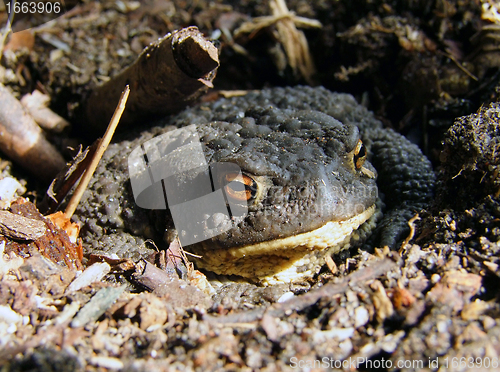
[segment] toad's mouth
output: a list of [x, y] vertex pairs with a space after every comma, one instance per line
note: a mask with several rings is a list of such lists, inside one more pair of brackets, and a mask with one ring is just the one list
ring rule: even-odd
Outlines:
[[324, 225], [312, 231], [274, 240], [232, 248], [214, 248], [207, 240], [192, 247], [190, 251], [202, 257], [195, 260], [199, 267], [221, 275], [237, 275], [265, 285], [290, 282], [313, 276], [317, 267], [324, 264], [324, 257], [338, 252], [349, 247], [351, 240], [359, 239], [356, 233], [359, 227], [369, 220], [375, 213], [376, 207], [373, 205], [360, 213], [346, 220], [338, 221], [329, 221]]

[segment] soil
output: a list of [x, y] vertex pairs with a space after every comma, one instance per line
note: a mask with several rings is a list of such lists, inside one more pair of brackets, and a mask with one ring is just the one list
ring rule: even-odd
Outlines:
[[[384, 249], [340, 255], [308, 285], [260, 287], [245, 283], [220, 282], [215, 295], [200, 289], [206, 281], [186, 261], [173, 262], [161, 254], [149, 259], [158, 266], [113, 258], [85, 256], [83, 266], [88, 268], [77, 282], [79, 248], [59, 227], [46, 223], [52, 238], [11, 248], [12, 238], [2, 237], [6, 250], [0, 254], [0, 371], [282, 370], [305, 369], [435, 371], [497, 370], [500, 362], [499, 254], [500, 250], [499, 125], [500, 106], [497, 102], [500, 76], [497, 39], [500, 21], [495, 3], [487, 0], [441, 1], [313, 1], [291, 0], [285, 4], [298, 16], [320, 21], [323, 27], [304, 29], [316, 70], [309, 82], [352, 94], [375, 113], [383, 122], [419, 144], [435, 166], [438, 181], [435, 200], [413, 223], [412, 239], [394, 253]], [[20, 38], [11, 38], [5, 46], [0, 64], [0, 82], [11, 89], [16, 98], [38, 89], [50, 96], [52, 109], [73, 124], [65, 133], [48, 133], [48, 138], [69, 159], [74, 152], [66, 148], [94, 140], [78, 116], [91, 90], [134, 61], [144, 47], [170, 31], [194, 24], [220, 44], [220, 66], [213, 84], [216, 90], [257, 89], [267, 86], [304, 84], [307, 79], [292, 69], [273, 25], [252, 33], [234, 36], [241, 23], [272, 13], [265, 1], [101, 1], [70, 2], [65, 16], [37, 26]], [[17, 193], [39, 204], [47, 185], [5, 158], [0, 162], [1, 178], [13, 176], [27, 189]], [[48, 259], [38, 252], [55, 241], [73, 252], [70, 262], [59, 257]], [[10, 208], [34, 219], [33, 205], [18, 201]]]

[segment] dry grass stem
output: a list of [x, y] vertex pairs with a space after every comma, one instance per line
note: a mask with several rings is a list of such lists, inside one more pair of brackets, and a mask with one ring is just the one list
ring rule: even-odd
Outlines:
[[106, 131], [104, 135], [100, 141], [97, 149], [88, 168], [85, 172], [66, 208], [65, 213], [69, 219], [73, 215], [80, 200], [97, 167], [98, 164], [109, 144], [125, 108], [128, 97], [130, 93], [130, 87], [127, 85], [121, 96], [120, 100]]
[[321, 22], [301, 17], [297, 17], [294, 13], [289, 11], [284, 0], [271, 0], [269, 4], [272, 12], [272, 16], [267, 16], [254, 18], [252, 21], [243, 23], [235, 32], [235, 37], [241, 34], [246, 33], [250, 34], [250, 39], [259, 31], [270, 26], [275, 25], [277, 30], [273, 33], [275, 37], [283, 47], [289, 64], [293, 71], [295, 76], [301, 76], [308, 84], [313, 85], [313, 76], [317, 72], [309, 49], [307, 40], [303, 32], [298, 30], [297, 27], [304, 28], [322, 28]]

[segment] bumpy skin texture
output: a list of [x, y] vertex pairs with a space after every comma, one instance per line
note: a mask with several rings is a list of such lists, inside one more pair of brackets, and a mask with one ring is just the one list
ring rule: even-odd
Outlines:
[[[379, 121], [350, 95], [333, 93], [323, 88], [297, 87], [267, 89], [240, 97], [219, 100], [188, 109], [164, 123], [180, 127], [192, 124], [212, 124], [198, 126], [207, 161], [228, 161], [236, 163], [246, 172], [263, 177], [277, 187], [263, 199], [249, 206], [249, 218], [236, 230], [214, 239], [219, 246], [243, 245], [251, 242], [283, 237], [315, 229], [329, 220], [342, 219], [352, 215], [352, 209], [338, 208], [339, 203], [368, 206], [374, 202], [373, 180], [352, 168], [352, 152], [360, 135], [368, 149], [370, 157], [379, 175], [377, 182], [380, 191], [385, 194], [386, 212], [376, 232], [377, 245], [395, 246], [407, 232], [407, 218], [427, 204], [432, 195], [434, 176], [429, 162], [415, 145], [393, 131], [384, 129]], [[162, 232], [162, 218], [150, 220], [148, 213], [135, 206], [127, 181], [127, 158], [132, 149], [165, 130], [158, 127], [143, 133], [134, 140], [115, 144], [108, 150], [77, 215], [81, 216], [95, 248], [134, 258], [143, 253], [138, 247], [145, 237], [157, 238]], [[326, 179], [332, 188], [319, 187]], [[367, 161], [364, 166], [373, 170]]]
[[[377, 238], [374, 243], [380, 246], [388, 245], [393, 248], [408, 232], [407, 221], [418, 211], [426, 206], [432, 197], [435, 177], [430, 163], [417, 146], [392, 130], [383, 128], [382, 123], [374, 118], [373, 114], [357, 103], [353, 97], [347, 94], [333, 93], [324, 88], [296, 87], [267, 89], [240, 97], [221, 99], [214, 103], [187, 110], [176, 117], [171, 123], [177, 126], [205, 123], [216, 120], [222, 120], [231, 122], [241, 120], [243, 115], [247, 115], [263, 109], [273, 107], [275, 111], [287, 113], [291, 110], [318, 110], [348, 125], [355, 125], [360, 131], [362, 140], [368, 148], [369, 158], [378, 172], [377, 184], [382, 194], [387, 196], [383, 199], [387, 206], [383, 220], [378, 225], [376, 233]], [[283, 115], [273, 118], [278, 122], [284, 119]], [[211, 106], [210, 110], [202, 109]]]
[[407, 222], [415, 213], [426, 207], [433, 196], [435, 177], [429, 160], [423, 156], [420, 150], [416, 145], [411, 143], [405, 138], [392, 130], [379, 128], [368, 128], [363, 136], [372, 155], [372, 162], [379, 174], [378, 185], [381, 192], [384, 196], [383, 200], [386, 205], [383, 219], [378, 225], [374, 240], [378, 246], [387, 246], [394, 248], [407, 234], [409, 230]]
[[[354, 167], [353, 152], [359, 140], [358, 128], [354, 125], [344, 124], [323, 113], [309, 110], [293, 111], [261, 106], [251, 108], [238, 118], [228, 118], [223, 115], [210, 119], [210, 123], [199, 125], [197, 129], [204, 147], [204, 154], [208, 163], [235, 164], [240, 167], [244, 175], [250, 175], [257, 180], [258, 188], [262, 189], [261, 196], [249, 201], [247, 215], [240, 219], [235, 227], [212, 238], [210, 243], [214, 248], [240, 246], [292, 236], [319, 228], [329, 221], [336, 221], [351, 218], [375, 203], [377, 196], [375, 177], [370, 178]], [[209, 232], [211, 227], [232, 221], [220, 221], [220, 214], [218, 220], [208, 215], [204, 229]], [[370, 164], [366, 162], [365, 167], [375, 172]]]

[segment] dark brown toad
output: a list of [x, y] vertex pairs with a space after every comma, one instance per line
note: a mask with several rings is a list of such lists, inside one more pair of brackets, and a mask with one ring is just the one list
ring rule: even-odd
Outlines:
[[[181, 240], [196, 230], [194, 244], [185, 245], [184, 249], [200, 256], [196, 261], [201, 268], [223, 275], [235, 274], [265, 284], [291, 281], [313, 275], [324, 262], [324, 255], [335, 253], [354, 244], [360, 245], [375, 226], [376, 244], [394, 246], [406, 234], [407, 219], [426, 204], [432, 194], [434, 176], [429, 162], [416, 146], [394, 131], [385, 129], [365, 108], [356, 103], [352, 96], [330, 92], [323, 88], [298, 87], [269, 89], [239, 97], [224, 99], [194, 107], [164, 122], [180, 128], [194, 128], [208, 169], [175, 174], [157, 185], [168, 201], [149, 207], [161, 209], [169, 205], [172, 212], [166, 219], [156, 217], [137, 207], [128, 184], [127, 160], [133, 149], [140, 149], [141, 156], [150, 154], [144, 146], [150, 140], [158, 146], [159, 138], [173, 127], [157, 127], [144, 133], [132, 142], [125, 141], [111, 148], [93, 186], [94, 193], [89, 203], [102, 204], [103, 197], [112, 199], [112, 207], [100, 219], [88, 214], [91, 208], [86, 208], [88, 232], [102, 236], [104, 241], [100, 249], [115, 252], [120, 241], [129, 247], [132, 237], [171, 238], [172, 220], [188, 211], [186, 202], [196, 200], [202, 217], [187, 217], [175, 226]], [[220, 189], [228, 210], [203, 213], [202, 197]], [[181, 169], [195, 169], [196, 152], [186, 151], [173, 162]], [[193, 187], [208, 177], [212, 180], [212, 188], [205, 192], [190, 194]], [[384, 217], [380, 220], [377, 210], [378, 190], [384, 195]], [[163, 149], [156, 158], [150, 156], [148, 167], [170, 152]], [[231, 207], [242, 206], [240, 213], [231, 213]], [[119, 187], [110, 177], [119, 177]], [[231, 164], [237, 168], [225, 167], [220, 164]]]

